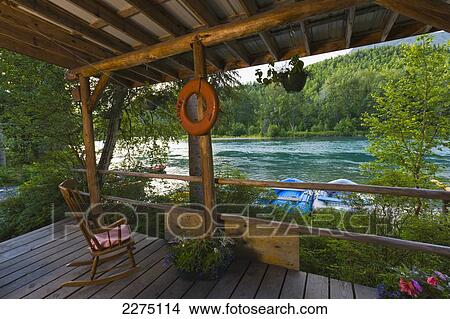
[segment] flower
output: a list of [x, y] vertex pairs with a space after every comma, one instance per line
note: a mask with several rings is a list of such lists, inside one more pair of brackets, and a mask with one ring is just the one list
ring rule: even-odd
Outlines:
[[417, 293], [421, 293], [423, 290], [422, 286], [415, 280], [412, 280], [411, 282], [415, 289], [416, 289]]
[[377, 297], [378, 299], [382, 299], [386, 297], [386, 292], [385, 285], [383, 284], [379, 284], [377, 287]]
[[435, 287], [438, 285], [438, 282], [436, 278], [434, 277], [428, 277], [427, 279], [427, 283], [432, 286]]
[[[412, 297], [416, 297], [418, 294], [418, 293], [412, 282], [405, 280], [402, 278], [401, 277], [399, 283], [400, 291]], [[418, 284], [417, 281], [416, 283]]]
[[448, 277], [440, 272], [438, 271], [433, 272], [442, 280], [445, 280], [443, 281], [447, 280]]

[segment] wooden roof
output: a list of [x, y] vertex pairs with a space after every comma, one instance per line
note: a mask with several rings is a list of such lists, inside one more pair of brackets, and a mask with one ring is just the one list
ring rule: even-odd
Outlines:
[[[75, 68], [166, 42], [171, 44], [177, 38], [197, 32], [207, 32], [210, 28], [231, 25], [249, 20], [256, 15], [294, 9], [317, 13], [295, 21], [275, 21], [268, 30], [260, 26], [255, 33], [231, 36], [230, 40], [208, 45], [207, 58], [209, 72], [234, 69], [287, 59], [296, 54], [305, 56], [376, 43], [444, 29], [450, 32], [450, 1], [401, 0], [355, 1], [305, 0], [301, 1], [283, 0], [67, 0], [0, 0], [0, 47], [14, 51], [70, 69]], [[192, 53], [173, 50], [174, 54], [168, 54], [161, 59], [147, 59], [148, 63], [115, 69], [118, 76], [135, 86], [147, 82], [154, 83], [190, 77], [193, 73]], [[323, 9], [315, 8], [322, 5]]]

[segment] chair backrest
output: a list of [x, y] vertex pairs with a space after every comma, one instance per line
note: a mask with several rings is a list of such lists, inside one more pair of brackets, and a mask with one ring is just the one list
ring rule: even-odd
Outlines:
[[70, 211], [76, 220], [81, 230], [91, 249], [96, 249], [101, 246], [91, 230], [90, 225], [87, 214], [88, 213], [89, 205], [84, 199], [83, 196], [78, 189], [78, 182], [74, 179], [69, 179], [62, 182], [59, 186], [60, 191]]

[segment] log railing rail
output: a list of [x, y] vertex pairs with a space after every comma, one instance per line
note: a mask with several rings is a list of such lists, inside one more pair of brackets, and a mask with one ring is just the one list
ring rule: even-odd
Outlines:
[[[380, 186], [359, 184], [353, 185], [310, 182], [291, 183], [274, 181], [269, 181], [238, 179], [215, 178], [215, 183], [219, 185], [228, 185], [245, 186], [269, 188], [300, 189], [324, 190], [362, 193], [422, 198], [446, 201], [450, 201], [450, 192], [443, 190], [436, 190], [415, 188]], [[115, 170], [110, 170], [106, 171], [99, 171], [100, 174], [110, 174], [120, 176], [125, 176], [146, 178], [178, 180], [182, 181], [199, 183], [203, 182], [201, 176], [192, 176], [169, 174], [161, 174], [138, 172], [134, 172]], [[85, 169], [76, 169], [75, 172], [85, 172]]]

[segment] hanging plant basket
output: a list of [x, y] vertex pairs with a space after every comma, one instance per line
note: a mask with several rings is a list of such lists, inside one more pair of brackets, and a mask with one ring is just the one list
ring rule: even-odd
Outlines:
[[280, 82], [284, 88], [287, 92], [301, 92], [305, 86], [306, 85], [307, 77], [307, 73], [303, 70], [296, 72], [288, 72], [280, 74]]
[[262, 71], [258, 69], [256, 72], [257, 80], [261, 84], [268, 85], [272, 83], [277, 83], [282, 85], [284, 89], [288, 92], [301, 92], [304, 88], [306, 84], [308, 76], [308, 72], [304, 68], [304, 64], [298, 56], [294, 56], [289, 63], [289, 68], [284, 70], [278, 71], [275, 68], [274, 63], [271, 63], [267, 72], [267, 77], [263, 77]]

